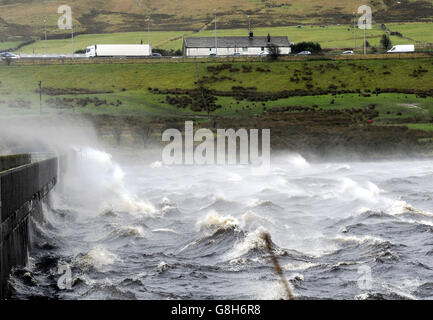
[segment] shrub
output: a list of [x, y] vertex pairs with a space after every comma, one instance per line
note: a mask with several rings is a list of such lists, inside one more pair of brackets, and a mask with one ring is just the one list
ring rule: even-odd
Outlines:
[[298, 53], [304, 51], [309, 51], [313, 53], [321, 53], [322, 51], [321, 45], [319, 43], [309, 42], [301, 42], [292, 46], [292, 52], [294, 53]]
[[386, 49], [390, 49], [392, 47], [392, 43], [388, 35], [387, 34], [383, 34], [380, 41], [382, 48], [386, 50]]

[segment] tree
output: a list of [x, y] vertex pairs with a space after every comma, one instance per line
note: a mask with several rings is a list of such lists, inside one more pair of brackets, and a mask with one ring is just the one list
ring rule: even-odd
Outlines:
[[386, 50], [391, 48], [392, 47], [392, 43], [388, 35], [387, 34], [383, 34], [381, 39], [380, 41], [382, 48]]
[[156, 48], [151, 51], [154, 53], [159, 53], [163, 56], [182, 56], [183, 54], [182, 50], [179, 49], [177, 50], [172, 49], [168, 50], [157, 48]]
[[301, 42], [292, 46], [292, 52], [294, 53], [298, 53], [304, 51], [309, 51], [313, 53], [321, 53], [322, 51], [321, 45], [319, 43], [307, 42]]
[[277, 60], [280, 54], [280, 50], [278, 46], [272, 43], [270, 43], [267, 45], [267, 49], [269, 54], [269, 58], [272, 60]]

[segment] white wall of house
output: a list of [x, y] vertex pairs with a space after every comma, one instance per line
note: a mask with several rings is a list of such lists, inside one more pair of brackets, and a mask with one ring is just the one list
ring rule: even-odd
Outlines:
[[[256, 47], [234, 48], [218, 48], [212, 47], [214, 48], [187, 48], [186, 55], [190, 57], [199, 56], [208, 56], [215, 53], [219, 56], [229, 56], [235, 53], [240, 53], [241, 55], [252, 56], [256, 56], [263, 52], [267, 52], [268, 51], [266, 47]], [[291, 53], [291, 47], [279, 47], [280, 54], [285, 55]]]

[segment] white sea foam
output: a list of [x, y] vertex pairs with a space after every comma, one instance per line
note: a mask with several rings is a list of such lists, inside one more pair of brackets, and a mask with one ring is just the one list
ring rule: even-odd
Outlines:
[[303, 157], [299, 154], [289, 154], [287, 157], [287, 161], [289, 164], [289, 166], [295, 169], [310, 169], [311, 167], [311, 166], [304, 157]]
[[162, 168], [163, 166], [163, 162], [161, 161], [156, 161], [152, 163], [151, 162], [150, 167], [155, 169], [156, 168]]
[[246, 237], [236, 244], [233, 249], [229, 254], [229, 257], [235, 258], [236, 257], [240, 257], [255, 249], [262, 249], [266, 247], [266, 244], [264, 240], [264, 235], [269, 232], [263, 227], [259, 227], [258, 229], [252, 232], [247, 233]]
[[239, 221], [235, 218], [229, 215], [225, 216], [221, 215], [217, 212], [213, 211], [208, 214], [207, 214], [205, 218], [201, 220], [197, 223], [197, 226], [199, 230], [204, 230], [212, 228], [221, 228], [225, 229], [234, 228], [239, 226]]
[[335, 241], [340, 242], [352, 243], [359, 244], [368, 243], [379, 244], [383, 243], [387, 241], [379, 237], [372, 236], [366, 235], [368, 236], [338, 236], [334, 238]]
[[117, 234], [124, 236], [131, 236], [140, 237], [140, 238], [144, 237], [144, 231], [143, 227], [139, 226], [120, 226], [116, 231]]
[[301, 271], [317, 266], [317, 264], [309, 262], [295, 261], [296, 262], [289, 263], [285, 265], [282, 267], [284, 270], [291, 271]]
[[400, 200], [399, 201], [395, 201], [388, 210], [390, 214], [399, 215], [405, 214], [407, 213], [411, 213], [427, 217], [429, 217], [433, 218], [433, 213], [415, 208], [411, 205], [404, 201]]
[[180, 234], [176, 231], [168, 228], [160, 228], [152, 230], [152, 232], [157, 233], [166, 233], [179, 235]]
[[82, 262], [85, 267], [91, 266], [101, 271], [106, 267], [116, 262], [121, 261], [119, 257], [115, 254], [111, 252], [103, 246], [97, 246], [92, 249], [82, 258]]

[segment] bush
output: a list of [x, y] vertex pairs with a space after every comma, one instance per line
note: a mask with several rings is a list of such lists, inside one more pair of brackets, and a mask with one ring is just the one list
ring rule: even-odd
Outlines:
[[380, 41], [382, 48], [386, 50], [386, 49], [390, 49], [392, 47], [392, 43], [388, 35], [384, 34], [383, 34], [381, 39]]
[[154, 53], [158, 53], [162, 55], [163, 56], [182, 56], [183, 54], [182, 50], [179, 49], [177, 50], [172, 49], [168, 50], [156, 48], [151, 50]]
[[301, 42], [292, 46], [292, 52], [294, 53], [298, 53], [304, 51], [309, 51], [313, 53], [321, 53], [322, 51], [321, 45], [319, 43], [307, 42]]

